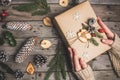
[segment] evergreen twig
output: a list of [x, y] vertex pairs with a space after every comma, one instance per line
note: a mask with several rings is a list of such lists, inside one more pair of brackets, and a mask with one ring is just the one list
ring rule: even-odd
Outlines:
[[96, 31], [93, 32], [95, 33], [97, 37], [102, 38], [104, 37], [98, 32]]
[[[48, 71], [47, 72], [46, 77], [45, 75], [44, 80], [48, 80], [51, 74], [53, 73], [52, 70], [53, 70], [57, 71], [55, 73], [54, 71], [55, 77], [56, 80], [60, 80], [62, 78], [60, 78], [62, 74], [63, 79], [66, 79], [66, 75], [65, 66], [65, 60], [63, 54], [62, 56], [62, 52], [63, 52], [60, 44], [58, 44], [58, 47], [56, 49], [56, 54], [53, 59], [52, 59], [48, 65], [50, 67]], [[61, 74], [61, 75], [60, 76], [60, 74]]]
[[33, 2], [31, 3], [26, 4], [15, 6], [12, 8], [15, 9], [19, 11], [30, 12], [31, 12], [32, 16], [39, 15], [44, 15], [48, 13], [49, 11], [50, 13], [50, 7], [48, 5], [47, 0], [30, 0]]
[[2, 62], [0, 62], [0, 65], [2, 69], [6, 70], [6, 72], [10, 74], [14, 74], [14, 71], [6, 64]]
[[94, 38], [91, 38], [90, 41], [92, 43], [96, 46], [100, 45], [99, 44]]

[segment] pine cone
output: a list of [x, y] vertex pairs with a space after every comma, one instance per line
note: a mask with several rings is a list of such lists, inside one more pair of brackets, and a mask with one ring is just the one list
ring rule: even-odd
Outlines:
[[15, 58], [15, 62], [21, 63], [22, 62], [27, 58], [30, 53], [31, 51], [32, 53], [32, 51], [37, 44], [38, 42], [38, 37], [31, 37], [33, 38], [29, 38], [26, 43], [25, 45], [24, 43], [24, 45], [19, 51]]
[[8, 55], [6, 55], [6, 51], [5, 50], [1, 50], [0, 53], [0, 60], [1, 62], [5, 62], [8, 61]]
[[31, 30], [32, 28], [33, 27], [29, 24], [24, 22], [8, 22], [5, 27], [6, 28], [10, 30], [18, 31], [22, 31]]
[[13, 1], [11, 0], [1, 0], [1, 2], [3, 6], [7, 6], [11, 4], [10, 3]]
[[42, 55], [37, 55], [34, 57], [34, 61], [35, 65], [37, 65], [39, 67], [43, 65], [47, 62], [47, 57]]
[[24, 75], [22, 71], [18, 70], [15, 72], [15, 76], [18, 80], [19, 79], [23, 78]]

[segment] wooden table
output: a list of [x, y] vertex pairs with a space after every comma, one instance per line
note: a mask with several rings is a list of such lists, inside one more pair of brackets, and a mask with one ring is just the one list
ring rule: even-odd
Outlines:
[[[22, 32], [16, 32], [12, 31], [17, 41], [17, 47], [11, 47], [7, 44], [3, 45], [5, 46], [0, 46], [0, 50], [5, 49], [8, 53], [10, 55], [10, 59], [7, 63], [11, 68], [15, 70], [17, 69], [21, 69], [25, 74], [23, 79], [21, 80], [43, 80], [45, 74], [49, 67], [47, 67], [47, 65], [49, 62], [54, 56], [56, 54], [55, 51], [57, 44], [58, 40], [60, 40], [60, 39], [57, 34], [57, 33], [53, 27], [46, 27], [42, 22], [43, 17], [47, 16], [32, 16], [28, 13], [15, 11], [11, 7], [15, 5], [21, 5], [19, 4], [29, 3], [29, 0], [13, 0], [12, 4], [8, 10], [9, 16], [7, 17], [7, 21], [21, 21], [21, 20], [29, 23], [34, 27], [32, 31]], [[90, 0], [91, 3], [97, 15], [101, 17], [104, 21], [107, 26], [120, 35], [120, 0]], [[52, 48], [51, 46], [48, 50], [44, 50], [38, 46], [41, 46], [38, 44], [34, 51], [33, 50], [32, 54], [27, 58], [28, 59], [21, 64], [18, 64], [14, 62], [14, 56], [16, 52], [24, 41], [28, 38], [34, 36], [39, 36], [40, 41], [43, 39], [47, 39], [51, 41], [52, 43]], [[94, 73], [96, 80], [120, 80], [120, 78], [117, 78], [113, 70], [108, 56], [106, 52], [105, 54], [102, 55], [90, 62], [90, 64], [94, 71]], [[28, 75], [25, 70], [29, 62], [32, 61], [33, 57], [36, 54], [42, 54], [48, 56], [48, 63], [42, 67], [38, 68], [36, 68], [36, 71], [34, 75]], [[54, 16], [70, 8], [71, 7], [62, 8], [64, 7], [59, 6], [58, 2], [60, 1], [58, 0], [48, 0], [48, 2], [51, 8], [51, 12], [48, 15], [53, 18], [53, 16]], [[72, 75], [67, 76], [67, 80], [77, 80], [72, 77]], [[8, 74], [8, 80], [14, 80], [16, 79], [12, 76]], [[55, 80], [54, 77], [54, 75], [52, 75], [49, 80]], [[0, 33], [5, 30], [3, 30], [0, 26]], [[0, 22], [0, 25], [5, 24], [2, 22]], [[40, 78], [39, 73], [42, 73], [42, 75]], [[80, 2], [82, 1], [80, 0], [79, 0]], [[66, 72], [69, 73], [69, 71]]]

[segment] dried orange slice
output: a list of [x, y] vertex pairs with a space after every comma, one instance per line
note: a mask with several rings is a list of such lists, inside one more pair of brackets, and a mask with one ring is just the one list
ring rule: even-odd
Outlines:
[[45, 17], [43, 20], [44, 25], [49, 27], [53, 26], [52, 23], [51, 19], [49, 17]]
[[42, 40], [41, 43], [41, 47], [45, 49], [49, 48], [52, 44], [49, 40]]
[[35, 69], [31, 62], [30, 62], [27, 67], [26, 72], [31, 75], [34, 74], [35, 70]]
[[69, 1], [67, 0], [60, 0], [59, 3], [59, 5], [63, 7], [67, 7], [69, 3]]

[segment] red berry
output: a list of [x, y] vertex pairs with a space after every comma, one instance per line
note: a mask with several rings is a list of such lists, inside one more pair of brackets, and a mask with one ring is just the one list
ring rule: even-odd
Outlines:
[[2, 13], [2, 17], [6, 17], [7, 15], [7, 13]]
[[6, 10], [2, 10], [3, 13], [7, 13], [7, 11]]
[[93, 37], [96, 37], [96, 34], [95, 33], [91, 33], [92, 38]]
[[39, 76], [40, 77], [42, 77], [42, 73], [40, 71]]
[[97, 32], [103, 33], [106, 31], [102, 28], [97, 30], [99, 31]]

